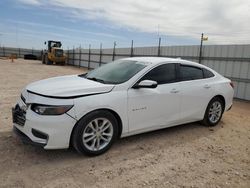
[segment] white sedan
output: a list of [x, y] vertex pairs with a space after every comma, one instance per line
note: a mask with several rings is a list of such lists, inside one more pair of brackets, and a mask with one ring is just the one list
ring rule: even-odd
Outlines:
[[186, 123], [199, 121], [208, 126], [215, 126], [220, 120], [224, 112], [230, 109], [232, 105], [233, 95], [234, 91], [232, 82], [206, 66], [196, 63], [179, 59], [151, 57], [136, 57], [130, 58], [122, 59], [109, 63], [86, 74], [65, 76], [46, 79], [29, 84], [22, 92], [21, 96], [13, 110], [13, 115], [14, 131], [26, 142], [41, 146], [45, 149], [57, 149], [68, 148], [71, 144], [78, 152], [92, 155], [97, 155], [103, 153], [108, 150], [117, 138], [133, 135]]

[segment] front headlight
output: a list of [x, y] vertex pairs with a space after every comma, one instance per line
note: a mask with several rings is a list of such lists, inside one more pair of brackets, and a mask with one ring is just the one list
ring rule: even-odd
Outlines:
[[33, 104], [31, 107], [31, 109], [35, 112], [40, 115], [60, 115], [65, 113], [70, 110], [73, 106], [74, 105], [60, 105], [56, 106], [52, 105]]

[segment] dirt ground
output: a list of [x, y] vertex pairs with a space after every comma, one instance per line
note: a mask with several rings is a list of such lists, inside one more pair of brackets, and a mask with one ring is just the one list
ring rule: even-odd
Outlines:
[[118, 141], [113, 146], [107, 153], [97, 157], [90, 157], [79, 155], [73, 150], [66, 150], [48, 151], [21, 143], [12, 133], [11, 108], [20, 94], [22, 88], [30, 82], [54, 76], [72, 74], [79, 74], [86, 70], [68, 66], [47, 66], [42, 64], [38, 61], [33, 61], [15, 60], [14, 64], [8, 60], [0, 60], [0, 187], [97, 187], [198, 187], [246, 187], [250, 188], [250, 102], [234, 101], [234, 105], [231, 111], [225, 113], [221, 123], [217, 126], [213, 128], [208, 128], [196, 123], [184, 125], [122, 139]]

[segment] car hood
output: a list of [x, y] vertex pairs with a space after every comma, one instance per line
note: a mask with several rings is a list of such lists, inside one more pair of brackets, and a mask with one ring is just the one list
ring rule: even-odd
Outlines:
[[63, 76], [46, 79], [34, 82], [28, 85], [27, 85], [26, 89], [28, 92], [36, 94], [45, 96], [58, 97], [71, 97], [89, 95], [95, 94], [99, 94], [109, 92], [113, 89], [114, 85], [106, 84], [101, 83], [84, 78], [77, 75], [72, 75], [68, 76]]

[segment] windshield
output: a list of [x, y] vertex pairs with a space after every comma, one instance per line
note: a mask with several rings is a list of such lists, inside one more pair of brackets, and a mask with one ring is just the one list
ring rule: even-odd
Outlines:
[[143, 62], [128, 60], [119, 60], [112, 62], [98, 68], [92, 71], [85, 75], [85, 78], [104, 83], [109, 84], [119, 84], [125, 82], [131, 78], [137, 73], [147, 66], [147, 64]]

